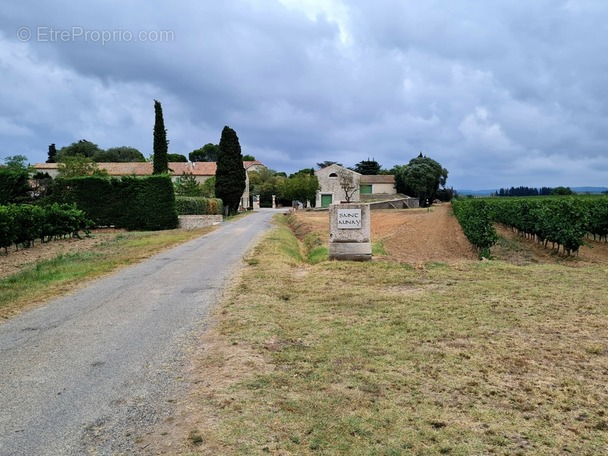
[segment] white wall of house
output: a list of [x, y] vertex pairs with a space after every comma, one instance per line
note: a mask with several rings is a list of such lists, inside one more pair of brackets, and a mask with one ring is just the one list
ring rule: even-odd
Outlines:
[[394, 184], [379, 183], [376, 183], [372, 184], [372, 193], [375, 194], [396, 194], [396, 190]]

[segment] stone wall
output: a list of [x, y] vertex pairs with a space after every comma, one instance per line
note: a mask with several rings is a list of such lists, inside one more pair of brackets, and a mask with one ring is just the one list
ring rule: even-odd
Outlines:
[[408, 198], [404, 199], [398, 199], [385, 201], [371, 202], [369, 203], [372, 210], [379, 209], [394, 209], [419, 208], [419, 200], [416, 198]]
[[215, 225], [222, 223], [223, 219], [222, 215], [179, 215], [179, 228], [182, 229], [189, 230]]

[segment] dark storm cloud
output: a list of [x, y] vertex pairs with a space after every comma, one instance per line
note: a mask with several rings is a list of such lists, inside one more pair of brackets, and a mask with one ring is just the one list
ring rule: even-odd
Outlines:
[[[604, 2], [587, 0], [522, 2], [426, 1], [379, 1], [252, 0], [223, 2], [73, 2], [9, 2], [0, 13], [0, 67], [2, 71], [0, 130], [5, 145], [0, 157], [23, 153], [33, 162], [44, 160], [49, 142], [61, 146], [84, 137], [103, 146], [130, 145], [150, 154], [153, 117], [152, 98], [162, 100], [172, 152], [185, 153], [208, 142], [217, 142], [223, 125], [235, 127], [245, 153], [251, 153], [273, 168], [290, 172], [329, 159], [349, 165], [373, 157], [386, 167], [405, 163], [422, 151], [450, 169], [449, 186], [479, 188], [518, 185], [605, 185], [608, 162], [608, 110], [606, 103], [608, 8]], [[66, 31], [67, 40], [49, 40], [50, 30]], [[30, 39], [18, 35], [21, 26], [32, 32]], [[101, 44], [102, 32], [115, 33]]]

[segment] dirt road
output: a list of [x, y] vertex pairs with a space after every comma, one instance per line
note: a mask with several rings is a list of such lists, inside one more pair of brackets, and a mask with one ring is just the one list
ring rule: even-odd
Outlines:
[[0, 327], [0, 455], [34, 455], [133, 454], [143, 431], [167, 416], [172, 398], [178, 394], [188, 351], [204, 330], [205, 316], [216, 301], [226, 281], [260, 234], [269, 228], [273, 212], [260, 212], [226, 224], [212, 233], [154, 257], [145, 262], [93, 283], [85, 289], [12, 319]]

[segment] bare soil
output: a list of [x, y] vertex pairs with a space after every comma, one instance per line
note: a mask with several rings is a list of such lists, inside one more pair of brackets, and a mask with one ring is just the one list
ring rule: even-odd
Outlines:
[[36, 242], [32, 247], [16, 249], [14, 246], [9, 248], [7, 252], [0, 250], [0, 278], [8, 276], [19, 272], [24, 268], [37, 262], [51, 259], [61, 255], [90, 251], [100, 244], [114, 238], [118, 234], [126, 230], [106, 229], [96, 229], [91, 232], [90, 236], [86, 237], [84, 235], [80, 238], [75, 237], [48, 242], [46, 243]]
[[500, 237], [498, 243], [491, 249], [493, 257], [515, 264], [521, 265], [525, 264], [546, 263], [558, 264], [577, 267], [601, 264], [608, 264], [608, 243], [587, 238], [584, 245], [580, 248], [578, 253], [573, 254], [569, 256], [557, 251], [553, 249], [551, 243], [546, 247], [532, 239], [520, 235], [515, 231], [507, 227], [499, 225], [494, 225]]
[[[444, 204], [434, 206], [428, 209], [406, 210], [375, 210], [371, 212], [371, 233], [373, 242], [381, 241], [387, 252], [386, 258], [416, 265], [432, 262], [454, 263], [477, 259], [476, 253], [464, 235], [461, 228], [453, 214], [450, 205]], [[326, 241], [329, 236], [329, 218], [327, 212], [311, 211], [297, 213], [298, 219], [313, 226], [315, 231], [320, 232]]]

